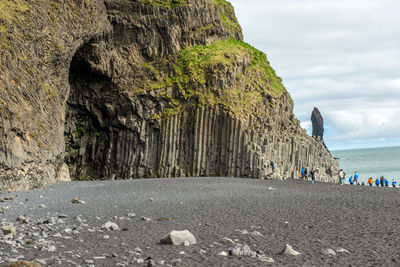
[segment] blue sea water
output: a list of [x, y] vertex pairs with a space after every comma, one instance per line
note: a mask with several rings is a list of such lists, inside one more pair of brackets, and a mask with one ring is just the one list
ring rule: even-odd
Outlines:
[[386, 147], [384, 148], [371, 148], [365, 149], [343, 150], [331, 151], [333, 156], [339, 158], [339, 164], [346, 174], [346, 182], [348, 182], [349, 176], [353, 176], [356, 170], [360, 174], [359, 182], [363, 181], [366, 183], [369, 177], [378, 178], [382, 176], [388, 178], [391, 184], [392, 179], [395, 179], [399, 185], [400, 179], [400, 147]]

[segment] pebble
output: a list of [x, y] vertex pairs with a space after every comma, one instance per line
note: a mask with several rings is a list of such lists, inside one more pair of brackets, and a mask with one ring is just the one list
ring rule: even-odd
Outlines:
[[74, 204], [79, 204], [83, 203], [84, 205], [85, 202], [81, 200], [79, 200], [79, 199], [75, 197], [76, 198], [74, 198], [70, 201]]
[[335, 251], [338, 253], [346, 253], [350, 254], [350, 251], [344, 248], [339, 248]]
[[328, 255], [330, 255], [335, 256], [336, 254], [336, 252], [332, 249], [328, 248], [330, 249], [327, 249], [323, 250], [323, 254]]
[[228, 256], [228, 253], [224, 251], [221, 252], [217, 254], [220, 256], [223, 256], [224, 257]]
[[283, 254], [287, 255], [296, 256], [301, 254], [301, 253], [295, 250], [294, 250], [292, 246], [288, 244], [287, 243], [283, 251]]
[[102, 229], [107, 231], [111, 231], [116, 230], [116, 231], [120, 230], [119, 226], [115, 223], [108, 221], [103, 225], [102, 224]]

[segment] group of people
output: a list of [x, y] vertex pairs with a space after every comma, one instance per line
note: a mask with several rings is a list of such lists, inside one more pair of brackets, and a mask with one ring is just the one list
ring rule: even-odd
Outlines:
[[314, 184], [316, 180], [317, 176], [317, 171], [313, 169], [309, 172], [307, 166], [306, 168], [302, 167], [301, 172], [301, 179], [308, 179], [308, 175], [312, 176], [311, 177], [311, 181], [313, 185]]
[[[388, 187], [389, 187], [389, 182], [388, 178], [386, 178], [382, 176], [383, 177], [377, 178], [376, 178], [374, 183], [374, 178], [370, 177], [367, 182], [369, 186], [373, 186], [375, 182], [375, 186]], [[359, 175], [356, 170], [353, 176], [349, 177], [348, 181], [350, 185], [365, 185], [365, 183], [363, 182], [359, 183]], [[345, 182], [345, 174], [343, 170], [341, 169], [338, 174], [338, 183], [340, 184], [344, 184]], [[392, 187], [397, 187], [397, 181], [393, 179], [391, 183]]]

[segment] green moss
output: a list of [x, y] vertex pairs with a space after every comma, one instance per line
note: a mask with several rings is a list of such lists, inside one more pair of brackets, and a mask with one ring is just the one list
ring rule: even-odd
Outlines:
[[149, 4], [155, 6], [163, 6], [168, 8], [171, 9], [172, 7], [181, 6], [187, 5], [187, 0], [140, 0], [144, 3]]
[[[265, 96], [269, 94], [275, 97], [279, 97], [285, 90], [281, 78], [277, 77], [275, 72], [270, 65], [265, 54], [251, 46], [241, 41], [232, 39], [224, 41], [220, 41], [208, 46], [199, 46], [188, 48], [181, 50], [176, 57], [173, 74], [163, 76], [151, 67], [146, 66], [154, 73], [158, 73], [157, 83], [150, 83], [138, 91], [165, 89], [159, 95], [166, 97], [170, 100], [171, 105], [170, 109], [164, 109], [163, 113], [156, 115], [156, 119], [167, 117], [178, 114], [184, 105], [205, 106], [210, 106], [223, 105], [228, 110], [236, 116], [243, 117], [251, 112], [261, 116], [265, 115], [262, 107]], [[218, 85], [210, 84], [211, 77], [221, 75], [222, 80], [236, 67], [238, 58], [246, 59], [250, 64], [246, 69], [244, 73], [239, 73], [235, 75], [235, 80], [222, 88]], [[173, 87], [176, 90], [166, 90]]]
[[233, 6], [228, 2], [224, 0], [212, 0], [213, 2], [216, 6], [218, 10], [221, 20], [225, 27], [230, 33], [231, 38], [235, 38], [236, 37], [236, 33], [241, 33], [242, 31], [241, 27], [239, 24], [235, 15]]

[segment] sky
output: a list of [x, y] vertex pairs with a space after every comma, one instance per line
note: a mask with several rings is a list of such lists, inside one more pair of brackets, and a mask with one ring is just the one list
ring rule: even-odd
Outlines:
[[242, 27], [245, 41], [267, 54], [268, 59], [294, 100], [294, 112], [303, 127], [311, 134], [311, 125], [310, 118], [313, 107], [318, 107], [325, 121], [325, 131], [324, 140], [330, 150], [391, 146], [400, 146], [400, 0], [230, 0], [235, 9], [236, 15]]

